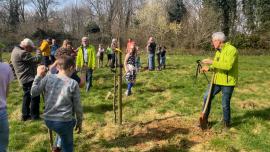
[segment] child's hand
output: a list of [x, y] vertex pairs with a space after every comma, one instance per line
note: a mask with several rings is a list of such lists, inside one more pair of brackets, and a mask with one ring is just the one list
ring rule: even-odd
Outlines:
[[37, 68], [37, 76], [39, 76], [44, 77], [47, 71], [47, 69], [45, 65], [39, 65]]

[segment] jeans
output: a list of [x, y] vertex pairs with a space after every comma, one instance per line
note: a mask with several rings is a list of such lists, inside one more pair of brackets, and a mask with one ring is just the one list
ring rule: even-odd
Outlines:
[[111, 57], [112, 57], [111, 68], [114, 68], [118, 66], [118, 60], [117, 53], [114, 52]]
[[9, 141], [9, 125], [8, 121], [7, 110], [5, 109], [0, 109], [0, 152], [6, 152], [7, 150], [8, 145]]
[[33, 82], [31, 82], [23, 84], [23, 89], [24, 95], [23, 95], [22, 112], [22, 119], [25, 120], [31, 117], [33, 119], [39, 119], [39, 114], [40, 114], [39, 110], [40, 100], [40, 96], [32, 97], [30, 93], [31, 87]]
[[141, 66], [140, 57], [136, 57], [135, 64], [136, 69], [139, 69]]
[[160, 54], [157, 54], [157, 57], [158, 69], [162, 68], [161, 67], [161, 59]]
[[148, 66], [149, 70], [154, 70], [155, 68], [155, 54], [149, 54], [148, 59]]
[[61, 140], [61, 147], [63, 151], [64, 152], [73, 152], [73, 130], [75, 126], [76, 122], [75, 120], [65, 122], [55, 121], [45, 120], [45, 123], [47, 127], [55, 132], [60, 136]]
[[55, 143], [55, 147], [57, 147], [61, 148], [62, 146], [61, 142], [62, 142], [60, 137], [57, 133], [56, 135]]
[[93, 73], [93, 69], [87, 69], [86, 74], [86, 91], [88, 92], [92, 86]]
[[161, 57], [160, 61], [161, 65], [161, 67], [165, 68], [166, 62], [166, 57], [164, 56], [165, 57]]
[[[211, 91], [209, 103], [207, 108], [206, 111], [205, 115], [207, 120], [210, 112], [212, 99], [215, 97], [216, 93], [217, 95], [221, 90], [222, 92], [222, 101], [223, 117], [223, 121], [228, 124], [230, 124], [231, 116], [230, 105], [230, 101], [233, 93], [234, 87], [235, 86], [227, 86], [217, 85], [213, 84], [212, 91]], [[203, 107], [204, 107], [207, 99], [209, 87], [208, 88], [204, 96], [204, 103]]]
[[129, 82], [128, 83], [127, 90], [129, 94], [131, 94], [131, 90], [134, 84], [135, 83]]

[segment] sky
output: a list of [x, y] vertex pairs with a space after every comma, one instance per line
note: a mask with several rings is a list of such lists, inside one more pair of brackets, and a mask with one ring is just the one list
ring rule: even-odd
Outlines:
[[[60, 5], [64, 6], [74, 3], [76, 3], [76, 0], [60, 0]], [[80, 0], [77, 0], [78, 3]]]
[[[58, 3], [55, 7], [55, 8], [60, 9], [66, 6], [73, 4], [77, 3], [75, 2], [77, 1], [78, 4], [79, 2], [80, 4], [81, 0], [56, 0]], [[34, 6], [33, 8], [33, 4], [30, 3], [26, 5], [26, 9], [31, 11], [32, 9], [33, 11]]]

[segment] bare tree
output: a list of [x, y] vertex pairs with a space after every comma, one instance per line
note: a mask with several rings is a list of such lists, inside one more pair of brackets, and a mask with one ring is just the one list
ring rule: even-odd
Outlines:
[[42, 21], [47, 22], [48, 20], [48, 15], [49, 7], [56, 4], [56, 1], [54, 0], [31, 0], [31, 1], [34, 5], [37, 12], [39, 16], [39, 20]]
[[85, 33], [85, 28], [89, 22], [93, 20], [92, 18], [93, 14], [87, 7], [81, 4], [82, 5], [75, 3], [77, 4], [75, 4], [71, 6], [67, 6], [60, 11], [59, 12], [59, 17], [62, 21], [64, 26], [64, 31], [68, 33], [71, 33], [75, 38], [79, 38], [83, 36]]
[[26, 3], [30, 0], [20, 0], [20, 2], [19, 13], [21, 22], [25, 22], [25, 7]]
[[102, 33], [106, 33], [110, 35], [111, 36], [113, 24], [113, 22], [116, 16], [116, 10], [117, 12], [116, 5], [116, 0], [102, 0], [104, 1], [96, 0], [85, 0], [86, 4], [93, 14], [93, 15], [96, 20], [96, 21], [101, 28]]
[[130, 22], [133, 11], [133, 3], [132, 2], [134, 1], [130, 0], [126, 0], [125, 3], [126, 1], [126, 5], [125, 9], [126, 7], [125, 12], [126, 10], [125, 15], [126, 13], [125, 22], [125, 29], [128, 29]]
[[116, 32], [116, 30], [120, 25], [123, 32], [124, 30], [124, 33], [127, 33], [129, 27], [132, 21], [132, 16], [135, 16], [134, 12], [138, 7], [139, 6], [143, 4], [145, 0], [101, 0], [103, 1], [97, 0], [85, 0], [86, 4], [93, 13], [94, 16], [97, 20], [97, 22], [101, 28], [102, 31], [110, 35], [111, 38]]

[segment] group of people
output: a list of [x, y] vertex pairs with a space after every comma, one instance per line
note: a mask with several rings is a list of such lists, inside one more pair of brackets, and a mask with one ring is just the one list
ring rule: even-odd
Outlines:
[[[92, 77], [96, 64], [96, 56], [103, 60], [104, 52], [108, 52], [108, 63], [112, 69], [117, 67], [117, 51], [119, 51], [117, 39], [113, 39], [111, 46], [105, 50], [100, 44], [97, 54], [94, 46], [89, 44], [89, 37], [83, 37], [81, 43], [76, 52], [72, 46], [70, 40], [64, 40], [63, 45], [59, 47], [55, 45], [55, 40], [48, 39], [44, 40], [34, 56], [30, 53], [35, 49], [34, 43], [30, 39], [26, 38], [17, 46], [12, 50], [11, 59], [17, 77], [23, 89], [22, 115], [21, 120], [24, 121], [31, 119], [36, 120], [40, 119], [39, 104], [41, 95], [45, 100], [44, 119], [46, 126], [57, 133], [57, 142], [54, 151], [60, 151], [69, 152], [73, 151], [73, 132], [74, 126], [79, 133], [82, 130], [83, 110], [80, 99], [80, 88], [86, 84], [86, 91], [89, 91], [92, 85]], [[203, 72], [214, 71], [214, 80], [209, 94], [208, 90], [204, 98], [204, 104], [208, 95], [210, 95], [210, 106], [207, 107], [206, 114], [207, 121], [211, 107], [211, 101], [216, 94], [222, 91], [222, 97], [223, 119], [225, 127], [229, 127], [231, 122], [230, 101], [235, 86], [237, 82], [238, 70], [238, 53], [235, 47], [230, 44], [225, 42], [225, 35], [221, 32], [217, 32], [212, 35], [212, 42], [216, 52], [214, 60], [206, 59], [201, 62], [205, 65], [201, 69]], [[8, 143], [9, 133], [7, 110], [7, 98], [9, 90], [9, 84], [14, 79], [12, 70], [8, 64], [0, 62], [0, 133], [0, 151], [6, 151]], [[124, 62], [125, 76], [128, 83], [126, 94], [128, 96], [132, 94], [131, 89], [136, 81], [136, 74], [138, 71], [139, 53], [139, 48], [133, 40], [129, 39], [127, 46]], [[148, 67], [150, 71], [155, 70], [155, 54], [156, 44], [151, 36], [147, 44], [148, 58]], [[165, 68], [165, 59], [166, 47], [159, 47], [157, 52], [158, 58], [158, 68]], [[80, 76], [76, 73], [80, 71]], [[103, 62], [98, 64], [102, 66]]]
[[149, 71], [151, 71], [155, 70], [155, 53], [157, 57], [157, 64], [158, 62], [157, 70], [165, 69], [166, 65], [165, 62], [166, 64], [166, 54], [167, 50], [166, 46], [161, 46], [161, 45], [157, 47], [157, 43], [156, 45], [155, 41], [153, 37], [150, 37], [147, 44], [147, 51], [149, 55], [148, 56], [148, 67]]
[[[70, 40], [64, 40], [61, 47], [57, 44], [55, 39], [48, 38], [43, 40], [40, 46], [37, 50], [32, 40], [25, 38], [19, 45], [14, 47], [11, 54], [11, 62], [16, 75], [23, 90], [22, 112], [21, 119], [22, 121], [33, 120], [40, 120], [40, 97], [43, 97], [45, 102], [45, 107], [43, 115], [46, 126], [57, 133], [57, 137], [55, 151], [59, 150], [61, 146], [63, 151], [73, 151], [73, 129], [75, 125], [77, 129], [80, 133], [82, 126], [82, 116], [83, 118], [82, 107], [80, 101], [80, 88], [85, 85], [86, 91], [89, 91], [92, 86], [93, 72], [96, 65], [96, 56], [99, 60], [98, 65], [102, 67], [103, 63], [102, 63], [105, 50], [100, 44], [97, 54], [94, 46], [89, 44], [89, 40], [88, 37], [82, 37], [81, 44], [75, 51]], [[1, 98], [0, 116], [1, 122], [1, 130], [0, 151], [5, 151], [8, 143], [8, 124], [6, 107], [6, 100], [8, 93], [8, 88], [9, 84], [14, 78], [14, 74], [9, 65], [1, 62], [0, 67], [1, 71], [1, 88], [0, 92]], [[126, 77], [128, 81], [128, 94], [131, 95], [131, 88], [135, 81], [136, 75], [134, 71], [130, 69], [130, 65], [134, 65], [135, 62], [129, 62], [133, 59], [128, 59], [128, 62], [125, 63]], [[111, 46], [107, 48], [108, 63], [111, 67], [116, 66], [116, 54], [118, 43], [116, 39], [113, 39]], [[128, 49], [127, 54], [130, 54], [130, 57], [135, 57], [135, 44]], [[36, 49], [36, 55], [31, 55], [35, 50]]]
[[[48, 128], [56, 132], [60, 141], [64, 151], [73, 151], [73, 129], [75, 125], [80, 133], [82, 121], [82, 107], [80, 101], [80, 93], [79, 86], [81, 86], [83, 79], [77, 76], [75, 69], [83, 67], [77, 60], [77, 67], [75, 63], [75, 57], [77, 58], [80, 52], [78, 52], [76, 57], [72, 49], [70, 41], [64, 39], [63, 46], [57, 49], [55, 55], [54, 54], [55, 60], [52, 64], [49, 48], [50, 50], [51, 39], [43, 40], [41, 45], [38, 49], [36, 55], [32, 56], [32, 53], [35, 48], [34, 44], [30, 39], [26, 38], [21, 42], [19, 46], [15, 46], [11, 54], [11, 61], [18, 79], [24, 91], [22, 106], [22, 114], [21, 119], [22, 121], [33, 120], [40, 120], [40, 114], [39, 107], [41, 95], [44, 99], [45, 103], [45, 107], [43, 115], [43, 118]], [[88, 40], [88, 38], [82, 38], [82, 47], [88, 48], [90, 45], [84, 45], [85, 39]], [[88, 52], [86, 54], [90, 56]], [[8, 137], [8, 132], [6, 132], [6, 133]]]

